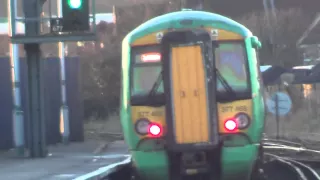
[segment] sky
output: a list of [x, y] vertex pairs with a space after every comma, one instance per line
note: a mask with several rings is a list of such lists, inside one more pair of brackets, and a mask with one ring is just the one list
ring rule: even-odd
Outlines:
[[[249, 13], [252, 11], [263, 10], [262, 0], [243, 0], [239, 1], [231, 0], [207, 0], [212, 2], [211, 6], [214, 7], [215, 12], [228, 15], [235, 16], [240, 14]], [[319, 7], [314, 5], [320, 1], [316, 0], [276, 0], [276, 8], [284, 8], [299, 7], [303, 9], [307, 12], [317, 12]], [[134, 1], [138, 2], [143, 1], [152, 1], [150, 0], [96, 0], [96, 11], [100, 13], [112, 12], [112, 5], [126, 5], [131, 3]], [[7, 0], [0, 0], [0, 17], [3, 17], [7, 16]], [[56, 7], [57, 0], [48, 0], [44, 6], [44, 10], [48, 12], [48, 2], [51, 2], [52, 12], [56, 12], [57, 6]], [[17, 0], [18, 7], [18, 11], [20, 16], [22, 15], [22, 4], [23, 0]], [[160, 0], [152, 0], [155, 1], [162, 1]], [[171, 0], [176, 1], [178, 0]]]

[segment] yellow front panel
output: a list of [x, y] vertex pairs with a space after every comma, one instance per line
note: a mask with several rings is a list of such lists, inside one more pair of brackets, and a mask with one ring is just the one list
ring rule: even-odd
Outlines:
[[131, 45], [131, 46], [135, 46], [148, 45], [159, 44], [159, 42], [158, 42], [156, 37], [157, 33], [161, 32], [165, 34], [165, 33], [169, 32], [166, 30], [165, 31], [161, 31], [149, 34], [140, 38], [136, 39]]
[[205, 81], [206, 81], [203, 62], [202, 52], [200, 46], [185, 46], [183, 47], [176, 47], [172, 48], [171, 64], [172, 68], [172, 79], [173, 103], [174, 113], [173, 111], [176, 142], [180, 144], [209, 142], [209, 134], [206, 89]]
[[[132, 121], [134, 125], [139, 119], [144, 118], [145, 118], [154, 123], [156, 123], [161, 124], [165, 129], [165, 108], [164, 106], [160, 107], [156, 107], [140, 106], [133, 106], [131, 107], [132, 113]], [[143, 137], [145, 136], [141, 136], [141, 138]]]
[[[218, 33], [217, 36], [217, 40], [239, 40], [244, 39], [241, 35], [234, 32], [224, 30], [220, 29], [216, 29]], [[207, 27], [205, 28], [209, 33], [213, 30], [215, 30], [215, 28], [211, 28]]]
[[[207, 30], [208, 33], [211, 33], [212, 30], [217, 30], [218, 32], [217, 36], [217, 40], [239, 40], [244, 39], [241, 35], [233, 32], [214, 28], [206, 27], [204, 28], [200, 28]], [[140, 38], [137, 39], [130, 45], [133, 46], [150, 45], [155, 44], [159, 44], [156, 37], [157, 33], [161, 32], [164, 34], [170, 31], [167, 30], [163, 30], [165, 31], [161, 31], [149, 34]]]
[[[251, 119], [252, 119], [252, 100], [239, 100], [241, 101], [237, 101], [228, 103], [218, 103], [219, 127], [219, 132], [222, 133], [227, 133], [224, 128], [224, 121], [228, 119], [229, 118], [233, 118], [237, 113], [242, 112], [248, 114]], [[142, 118], [146, 118], [153, 122], [155, 122], [163, 125], [163, 127], [166, 127], [165, 120], [165, 110], [164, 106], [162, 107], [157, 107], [137, 106], [132, 106], [132, 120], [134, 125], [138, 119]], [[178, 133], [181, 135], [176, 134], [176, 137], [180, 139], [183, 138], [183, 127], [182, 127], [177, 129], [181, 132]], [[206, 130], [207, 132], [207, 127], [203, 124], [201, 131], [205, 132]], [[200, 108], [200, 106], [196, 107], [196, 108], [205, 111], [207, 110], [204, 108]], [[175, 107], [180, 104], [175, 103]], [[247, 130], [243, 130], [239, 132], [244, 132]], [[185, 130], [185, 133], [187, 133], [187, 130]], [[199, 123], [198, 121], [195, 122]], [[183, 125], [182, 122], [181, 125]], [[205, 103], [204, 101], [203, 104]]]
[[[240, 112], [248, 114], [248, 115], [252, 121], [252, 101], [251, 99], [249, 100], [241, 100], [228, 103], [218, 103], [218, 107], [219, 123], [219, 132], [222, 133], [227, 133], [227, 132], [224, 128], [224, 123], [227, 119], [234, 118], [236, 114], [240, 113]], [[240, 132], [245, 132], [248, 130], [244, 129], [246, 130], [237, 131]]]

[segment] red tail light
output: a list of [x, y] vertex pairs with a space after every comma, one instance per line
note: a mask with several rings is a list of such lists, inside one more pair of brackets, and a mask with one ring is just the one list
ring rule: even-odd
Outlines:
[[226, 120], [224, 124], [225, 129], [230, 132], [234, 131], [238, 129], [238, 126], [236, 121], [232, 119], [228, 119], [230, 120]]
[[154, 137], [159, 137], [162, 133], [162, 129], [161, 125], [153, 123], [152, 122], [149, 126], [148, 130], [148, 134]]

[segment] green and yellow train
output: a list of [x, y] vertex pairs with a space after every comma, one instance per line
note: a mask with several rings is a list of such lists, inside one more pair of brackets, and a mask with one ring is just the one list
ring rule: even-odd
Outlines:
[[189, 10], [182, 10], [157, 17], [150, 20], [137, 27], [124, 38], [122, 45], [122, 79], [121, 102], [121, 122], [124, 134], [125, 140], [129, 147], [136, 178], [146, 180], [182, 180], [186, 179], [225, 180], [234, 179], [251, 180], [256, 173], [262, 151], [261, 140], [264, 127], [265, 111], [262, 85], [257, 52], [261, 45], [258, 39], [244, 26], [230, 19], [220, 15], [206, 12]]

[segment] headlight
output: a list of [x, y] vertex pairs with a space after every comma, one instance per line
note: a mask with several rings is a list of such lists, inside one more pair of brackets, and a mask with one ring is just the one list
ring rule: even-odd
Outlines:
[[235, 117], [236, 123], [237, 121], [238, 129], [244, 129], [248, 127], [250, 123], [250, 118], [247, 114], [243, 113], [238, 113]]
[[150, 122], [148, 119], [142, 118], [143, 119], [139, 119], [135, 124], [135, 129], [138, 134], [143, 135], [147, 135], [148, 133]]

